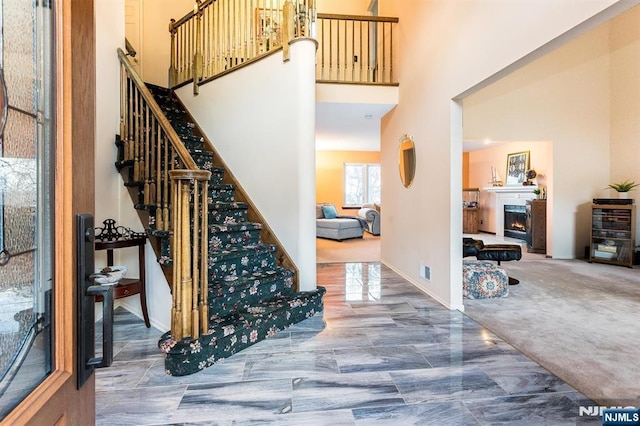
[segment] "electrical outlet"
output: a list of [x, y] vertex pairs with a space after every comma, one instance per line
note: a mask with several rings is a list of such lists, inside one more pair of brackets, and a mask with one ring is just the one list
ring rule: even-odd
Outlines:
[[430, 280], [431, 276], [431, 274], [430, 267], [423, 264], [421, 264], [420, 267], [419, 276], [427, 280]]

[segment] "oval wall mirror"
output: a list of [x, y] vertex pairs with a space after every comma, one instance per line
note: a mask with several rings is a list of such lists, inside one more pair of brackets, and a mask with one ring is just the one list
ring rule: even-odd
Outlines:
[[416, 164], [415, 147], [412, 137], [405, 135], [400, 139], [399, 158], [399, 169], [401, 181], [404, 187], [407, 188], [411, 186], [414, 180]]

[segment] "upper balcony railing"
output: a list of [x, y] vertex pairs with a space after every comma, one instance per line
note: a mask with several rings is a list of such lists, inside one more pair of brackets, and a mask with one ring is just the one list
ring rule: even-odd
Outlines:
[[197, 0], [193, 10], [177, 21], [171, 20], [169, 27], [171, 35], [171, 62], [169, 72], [169, 87], [180, 86], [190, 81], [194, 83], [194, 93], [198, 93], [198, 85], [257, 59], [277, 49], [283, 48], [284, 59], [288, 58], [289, 41], [302, 37], [316, 38], [319, 44], [317, 58], [317, 81], [326, 82], [364, 84], [397, 84], [394, 73], [394, 45], [397, 41], [394, 32], [398, 19], [384, 17], [317, 14], [314, 0], [209, 0], [203, 1]]
[[192, 80], [197, 94], [197, 84], [225, 73], [234, 68], [283, 47], [287, 56], [288, 41], [297, 37], [305, 37], [310, 35], [310, 29], [316, 18], [316, 11], [313, 0], [207, 0], [203, 2], [197, 1], [194, 6], [194, 10], [177, 21], [171, 20], [169, 27], [171, 35], [171, 63], [169, 72], [170, 86], [175, 87]]
[[319, 43], [317, 58], [317, 80], [322, 82], [339, 83], [384, 84], [397, 84], [394, 73], [394, 30], [399, 20], [395, 18], [368, 16], [318, 14], [317, 25], [317, 39]]

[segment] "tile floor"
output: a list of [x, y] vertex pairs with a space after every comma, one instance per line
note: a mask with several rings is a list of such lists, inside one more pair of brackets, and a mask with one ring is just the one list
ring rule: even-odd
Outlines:
[[162, 355], [156, 347], [161, 331], [146, 328], [140, 319], [121, 309], [116, 312], [114, 362], [111, 367], [96, 371], [96, 423], [100, 425], [155, 425], [178, 424], [235, 425], [358, 425], [363, 424], [414, 425], [492, 425], [496, 424], [547, 425], [600, 424], [600, 418], [579, 417], [579, 406], [596, 405], [459, 311], [449, 311], [388, 268], [378, 263], [318, 264], [318, 284], [327, 287], [324, 315], [308, 319], [202, 372], [187, 377], [171, 377], [164, 373]]

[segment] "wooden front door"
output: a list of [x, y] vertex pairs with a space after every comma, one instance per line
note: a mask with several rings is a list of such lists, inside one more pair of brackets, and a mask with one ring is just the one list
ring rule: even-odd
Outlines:
[[[32, 353], [17, 357], [19, 361], [14, 369], [9, 363], [0, 372], [4, 388], [0, 387], [0, 423], [8, 425], [89, 425], [95, 422], [95, 384], [93, 376], [78, 390], [76, 358], [76, 298], [76, 245], [75, 214], [94, 212], [95, 50], [93, 0], [0, 0], [2, 66], [4, 85], [2, 128], [0, 164], [6, 166], [0, 177], [0, 218], [0, 291], [18, 293], [11, 286], [33, 285], [33, 306], [20, 311], [14, 318], [28, 318], [15, 329], [27, 328], [33, 334]], [[20, 372], [39, 373], [30, 389], [19, 389], [20, 382], [34, 378]], [[33, 275], [26, 280], [24, 273], [11, 275], [8, 271], [20, 270], [20, 266]], [[16, 333], [13, 329], [0, 329], [0, 339]], [[0, 312], [2, 312], [5, 299], [0, 298]], [[3, 379], [15, 378], [12, 384]], [[18, 351], [26, 348], [21, 342]]]

